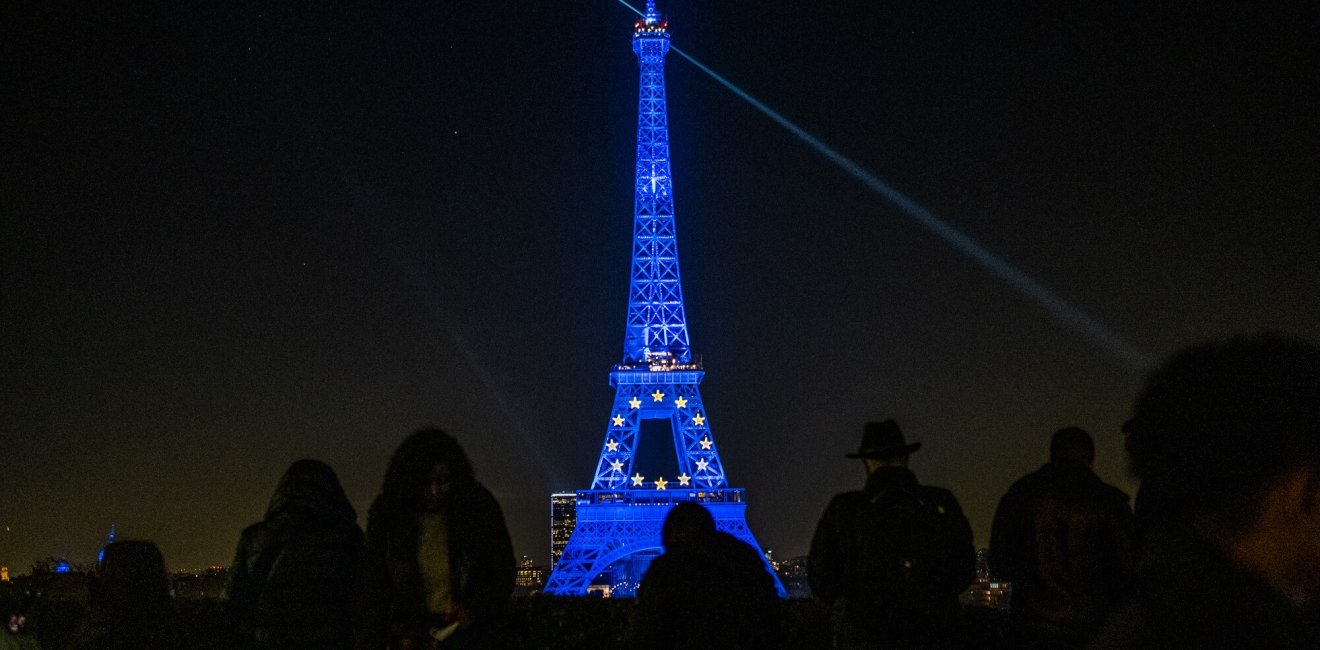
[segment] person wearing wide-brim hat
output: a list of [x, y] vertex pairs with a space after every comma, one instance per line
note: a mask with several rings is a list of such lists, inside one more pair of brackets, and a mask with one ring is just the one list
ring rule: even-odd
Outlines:
[[881, 422], [869, 422], [864, 425], [862, 442], [857, 452], [844, 455], [848, 458], [863, 458], [886, 459], [906, 458], [921, 447], [921, 442], [907, 443], [903, 434], [897, 423], [892, 418]]
[[957, 628], [958, 596], [975, 576], [975, 554], [970, 526], [954, 494], [943, 488], [921, 485], [907, 465], [911, 454], [921, 448], [921, 442], [908, 442], [896, 421], [866, 422], [858, 449], [845, 457], [863, 460], [867, 478], [863, 490], [834, 495], [817, 527], [810, 548], [808, 577], [814, 596], [833, 603], [835, 648], [873, 647], [881, 643], [895, 647], [930, 647], [953, 642], [950, 636]]

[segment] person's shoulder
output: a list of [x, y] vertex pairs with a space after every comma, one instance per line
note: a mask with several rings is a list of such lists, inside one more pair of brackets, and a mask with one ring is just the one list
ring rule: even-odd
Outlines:
[[668, 550], [653, 559], [648, 566], [645, 575], [649, 576], [654, 575], [662, 575], [673, 570], [676, 566], [684, 564], [684, 553], [673, 550]]
[[463, 493], [455, 495], [456, 499], [475, 509], [486, 511], [500, 511], [500, 506], [498, 500], [488, 488], [474, 478]]
[[242, 539], [246, 539], [258, 537], [266, 534], [269, 528], [269, 524], [263, 520], [250, 525], [243, 529], [241, 536]]
[[918, 485], [917, 490], [918, 494], [924, 499], [939, 503], [950, 503], [957, 504], [958, 500], [952, 491], [942, 487], [929, 485]]
[[1085, 490], [1075, 494], [1074, 503], [1090, 503], [1089, 507], [1101, 512], [1111, 512], [1119, 510], [1131, 512], [1131, 502], [1128, 494], [1113, 485], [1104, 482], [1097, 477]]
[[289, 536], [293, 539], [314, 540], [318, 542], [360, 542], [363, 537], [363, 531], [356, 521], [316, 519], [311, 519], [302, 522]]
[[1022, 476], [1013, 482], [1000, 498], [998, 508], [1020, 508], [1038, 497], [1041, 490], [1042, 480], [1039, 469]]
[[464, 481], [462, 487], [456, 492], [455, 496], [460, 499], [464, 498], [468, 499], [496, 501], [493, 493], [482, 483], [473, 477], [471, 480]]
[[751, 558], [760, 563], [761, 559], [759, 551], [750, 544], [725, 531], [717, 531], [715, 535], [716, 543], [729, 554], [745, 559]]
[[863, 491], [855, 490], [835, 494], [831, 499], [826, 510], [841, 507], [846, 507], [855, 505], [862, 501], [867, 497]]
[[821, 516], [821, 521], [835, 521], [844, 513], [855, 512], [864, 502], [866, 498], [864, 493], [860, 491], [850, 491], [833, 495]]
[[385, 515], [389, 507], [387, 497], [382, 493], [374, 497], [369, 507], [367, 516], [369, 521], [374, 518], [378, 518]]
[[239, 543], [241, 547], [250, 549], [263, 546], [270, 535], [270, 527], [268, 523], [264, 521], [260, 521], [245, 528], [240, 535]]
[[1129, 495], [1116, 487], [1105, 484], [1104, 504], [1104, 512], [1110, 521], [1132, 521], [1134, 516], [1132, 502]]
[[1118, 487], [1102, 481], [1100, 484], [1099, 492], [1105, 496], [1108, 500], [1126, 505], [1130, 503], [1130, 496]]
[[959, 514], [965, 519], [960, 503], [952, 491], [942, 487], [921, 485], [917, 492], [919, 499], [927, 508], [942, 516], [948, 514]]

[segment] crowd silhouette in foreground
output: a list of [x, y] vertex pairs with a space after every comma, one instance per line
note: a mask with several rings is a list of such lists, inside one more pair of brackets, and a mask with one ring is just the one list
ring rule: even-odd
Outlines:
[[[970, 527], [955, 496], [946, 489], [921, 484], [907, 463], [922, 443], [908, 441], [894, 420], [865, 424], [856, 457], [867, 476], [862, 489], [837, 495], [829, 502], [811, 540], [808, 578], [815, 598], [831, 611], [827, 646], [839, 648], [1261, 648], [1320, 648], [1320, 347], [1270, 335], [1189, 348], [1171, 357], [1149, 376], [1123, 429], [1132, 472], [1141, 481], [1133, 512], [1127, 496], [1091, 471], [1096, 449], [1091, 434], [1074, 426], [1058, 430], [1049, 441], [1049, 461], [1008, 488], [995, 513], [988, 559], [992, 571], [1013, 584], [1008, 630], [991, 642], [965, 636], [957, 596], [973, 581], [976, 562]], [[439, 429], [423, 429], [406, 438], [393, 455], [363, 532], [332, 468], [316, 460], [297, 460], [280, 479], [263, 520], [243, 530], [225, 593], [229, 624], [246, 648], [292, 648], [425, 650], [504, 647], [499, 633], [514, 585], [515, 561], [500, 505], [478, 481], [460, 443]], [[675, 504], [662, 526], [664, 550], [641, 579], [626, 648], [785, 648], [784, 609], [759, 551], [716, 529], [712, 515], [697, 502]], [[66, 646], [70, 648], [156, 650], [194, 647], [178, 620], [162, 555], [151, 542], [130, 540], [109, 544], [91, 582], [88, 613]]]

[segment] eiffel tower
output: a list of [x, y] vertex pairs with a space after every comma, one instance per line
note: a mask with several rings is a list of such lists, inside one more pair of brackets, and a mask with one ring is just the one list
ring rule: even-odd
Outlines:
[[[729, 487], [698, 387], [705, 373], [691, 353], [681, 287], [675, 231], [664, 78], [664, 59], [671, 42], [667, 23], [657, 12], [654, 0], [648, 0], [644, 17], [635, 23], [632, 46], [640, 65], [639, 110], [631, 278], [622, 363], [614, 367], [609, 378], [616, 393], [591, 489], [576, 491], [576, 526], [544, 590], [553, 595], [586, 595], [589, 586], [603, 574], [611, 575], [611, 596], [633, 596], [645, 564], [661, 550], [661, 525], [673, 504], [683, 501], [698, 501], [712, 513], [718, 528], [760, 550], [745, 520], [745, 490]], [[669, 421], [679, 473], [668, 480], [664, 476], [646, 477], [635, 466], [644, 420]], [[781, 597], [786, 592], [775, 578]]]

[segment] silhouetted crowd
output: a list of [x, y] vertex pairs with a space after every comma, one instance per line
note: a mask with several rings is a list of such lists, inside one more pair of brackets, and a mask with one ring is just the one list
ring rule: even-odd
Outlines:
[[[995, 513], [987, 561], [995, 575], [1012, 585], [1009, 626], [995, 648], [1320, 648], [1320, 347], [1274, 335], [1189, 347], [1150, 374], [1123, 429], [1131, 470], [1141, 482], [1135, 501], [1093, 473], [1095, 447], [1091, 434], [1073, 426], [1051, 436], [1048, 462], [1009, 486]], [[501, 619], [514, 587], [515, 561], [500, 505], [477, 480], [461, 444], [441, 430], [423, 429], [406, 438], [393, 455], [363, 532], [332, 468], [316, 460], [298, 460], [281, 478], [262, 520], [242, 531], [225, 595], [229, 619], [248, 648], [403, 650], [500, 647]], [[944, 649], [986, 646], [964, 634], [958, 597], [974, 579], [976, 559], [970, 526], [953, 492], [920, 483], [907, 462], [922, 443], [908, 442], [897, 422], [866, 423], [860, 447], [846, 456], [861, 460], [867, 477], [861, 490], [837, 494], [827, 505], [811, 540], [808, 577], [814, 597], [831, 608], [831, 647]], [[631, 648], [779, 648], [784, 646], [782, 603], [760, 551], [717, 529], [712, 513], [695, 501], [675, 504], [662, 525], [663, 550], [641, 579], [627, 645]], [[89, 610], [69, 645], [76, 650], [191, 648], [173, 604], [163, 558], [150, 541], [117, 541], [107, 546], [91, 585]]]

